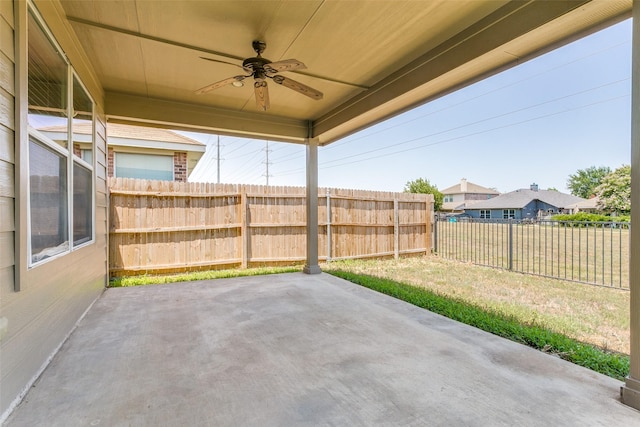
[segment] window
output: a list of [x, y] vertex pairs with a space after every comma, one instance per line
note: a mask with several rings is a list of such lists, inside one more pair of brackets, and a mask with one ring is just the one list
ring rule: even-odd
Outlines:
[[93, 202], [92, 173], [89, 169], [78, 162], [74, 162], [73, 173], [73, 245], [74, 247], [92, 240], [93, 232]]
[[444, 200], [442, 201], [447, 202], [453, 202], [453, 196], [451, 195], [446, 195], [448, 196], [444, 196]]
[[68, 250], [67, 173], [67, 164], [66, 157], [53, 148], [39, 142], [33, 138], [30, 138], [29, 150], [30, 196], [31, 260], [34, 263]]
[[58, 138], [55, 143], [66, 149], [68, 139], [67, 135], [69, 122], [68, 115], [68, 67], [65, 58], [49, 38], [30, 9], [28, 27], [28, 124], [35, 129], [54, 126], [61, 128], [64, 134], [62, 138]]
[[93, 166], [93, 102], [75, 75], [73, 77], [73, 105], [72, 132], [74, 144], [73, 151], [75, 155], [83, 160], [89, 165]]
[[91, 241], [93, 237], [93, 209], [94, 203], [93, 196], [94, 192], [93, 183], [93, 102], [75, 75], [73, 75], [73, 110], [71, 127], [73, 140], [73, 247]]
[[173, 180], [173, 173], [174, 169], [173, 164], [173, 156], [145, 154], [124, 153], [118, 152], [115, 155], [115, 177], [147, 179], [156, 180]]
[[92, 150], [81, 149], [80, 152], [80, 156], [85, 162], [89, 164], [93, 164], [93, 154]]
[[513, 209], [504, 209], [503, 212], [503, 219], [515, 219], [515, 210]]
[[[94, 104], [79, 80], [75, 75], [62, 51], [48, 34], [47, 30], [40, 22], [34, 11], [30, 9], [28, 27], [28, 101], [29, 147], [28, 155], [29, 183], [28, 233], [30, 266], [57, 255], [66, 253], [73, 247], [93, 240], [94, 218], [94, 170], [93, 163], [94, 141]], [[46, 137], [44, 132], [55, 132], [55, 138]]]
[[480, 210], [480, 219], [490, 219], [490, 210]]

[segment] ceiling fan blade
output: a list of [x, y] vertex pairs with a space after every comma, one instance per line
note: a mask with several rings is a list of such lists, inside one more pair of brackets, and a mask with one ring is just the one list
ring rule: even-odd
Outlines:
[[238, 67], [243, 69], [243, 67], [241, 65], [225, 61], [219, 60], [214, 59], [205, 57], [199, 57], [202, 59], [213, 62], [230, 65]]
[[270, 107], [269, 100], [269, 96], [268, 89], [266, 81], [256, 81], [254, 84], [256, 102], [258, 107], [266, 111]]
[[319, 100], [323, 98], [323, 93], [306, 85], [286, 77], [279, 75], [271, 77], [275, 82], [286, 87], [311, 98], [315, 100]]
[[305, 69], [307, 68], [305, 64], [295, 59], [290, 59], [269, 63], [264, 65], [265, 71], [269, 73], [275, 73], [285, 71], [289, 71]]
[[240, 81], [244, 80], [247, 76], [240, 75], [232, 77], [211, 84], [206, 86], [199, 89], [195, 92], [198, 95], [204, 94], [211, 91], [224, 86], [230, 84], [234, 83], [236, 81]]

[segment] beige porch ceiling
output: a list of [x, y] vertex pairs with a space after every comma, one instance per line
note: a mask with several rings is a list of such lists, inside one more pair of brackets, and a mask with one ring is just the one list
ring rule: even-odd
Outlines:
[[[325, 145], [359, 130], [631, 16], [632, 0], [581, 0], [479, 1], [475, 0], [371, 1], [310, 0], [306, 1], [154, 1], [132, 0], [110, 1], [63, 1], [63, 10], [90, 59], [105, 93], [105, 108], [110, 120], [116, 122], [141, 122], [170, 127], [302, 143], [311, 136], [321, 145]], [[307, 64], [307, 70], [282, 74], [324, 92], [324, 99], [315, 101], [268, 80], [272, 108], [262, 112], [256, 107], [251, 81], [239, 88], [229, 85], [203, 95], [195, 95], [195, 89], [244, 72], [237, 66], [200, 59], [204, 57], [240, 65], [243, 59], [255, 55], [250, 43], [255, 39], [267, 41], [263, 56], [273, 61], [294, 58]]]

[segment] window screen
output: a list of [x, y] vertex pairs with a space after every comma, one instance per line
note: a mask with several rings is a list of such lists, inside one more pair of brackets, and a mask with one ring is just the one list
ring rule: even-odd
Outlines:
[[87, 168], [74, 161], [73, 182], [73, 247], [92, 240], [92, 211], [92, 205], [93, 201], [92, 194], [92, 172]]
[[30, 137], [29, 155], [30, 189], [31, 258], [32, 263], [34, 263], [68, 250], [67, 173], [66, 157]]

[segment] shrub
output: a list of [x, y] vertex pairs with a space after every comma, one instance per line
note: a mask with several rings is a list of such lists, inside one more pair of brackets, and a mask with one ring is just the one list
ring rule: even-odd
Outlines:
[[[553, 221], [569, 222], [588, 223], [601, 222], [630, 223], [630, 216], [621, 216], [613, 217], [608, 215], [579, 212], [575, 214], [559, 214], [552, 217]], [[579, 227], [584, 226], [581, 224], [562, 224], [562, 225]]]

